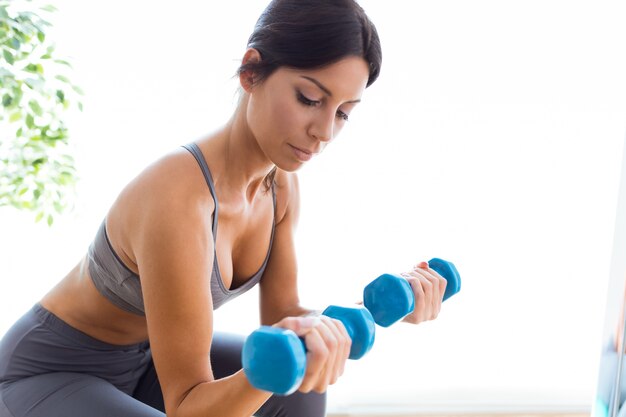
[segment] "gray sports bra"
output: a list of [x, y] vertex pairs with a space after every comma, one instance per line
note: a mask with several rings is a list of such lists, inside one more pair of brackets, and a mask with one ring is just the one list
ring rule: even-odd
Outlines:
[[[105, 219], [99, 228], [94, 240], [88, 250], [88, 267], [92, 281], [98, 290], [115, 305], [126, 311], [140, 315], [145, 315], [141, 284], [139, 277], [125, 265], [113, 249], [107, 235]], [[260, 269], [241, 286], [231, 290], [225, 287], [220, 274], [216, 255], [214, 259], [210, 284], [214, 310], [228, 301], [246, 292], [259, 282], [267, 265], [274, 237], [274, 226], [273, 224], [269, 248], [265, 259]], [[195, 157], [203, 173], [215, 203], [212, 227], [214, 242], [217, 235], [218, 203], [212, 178], [207, 164], [199, 148], [195, 143], [183, 146]], [[272, 193], [275, 213], [276, 201], [274, 189], [272, 186]]]

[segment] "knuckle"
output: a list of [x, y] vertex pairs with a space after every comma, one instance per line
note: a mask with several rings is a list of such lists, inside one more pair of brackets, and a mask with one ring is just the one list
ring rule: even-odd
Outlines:
[[332, 321], [332, 322], [339, 330], [344, 331], [346, 330], [344, 323], [341, 320], [333, 318]]
[[346, 336], [343, 340], [343, 346], [348, 350], [351, 348], [352, 344], [352, 340], [350, 337]]
[[315, 377], [317, 374], [317, 373], [314, 369], [310, 369], [313, 367], [307, 367], [305, 374], [304, 380], [310, 384], [310, 380], [311, 382]]
[[319, 394], [322, 394], [326, 392], [326, 387], [316, 387], [312, 390], [315, 392]]
[[329, 350], [326, 346], [322, 346], [314, 352], [314, 356], [319, 360], [325, 362], [328, 358], [329, 354]]
[[329, 353], [330, 355], [330, 352], [335, 352], [337, 351], [339, 347], [339, 343], [337, 339], [335, 338], [331, 338], [333, 339], [329, 339], [327, 344]]

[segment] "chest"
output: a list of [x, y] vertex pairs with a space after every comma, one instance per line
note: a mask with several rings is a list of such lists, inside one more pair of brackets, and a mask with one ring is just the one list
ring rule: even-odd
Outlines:
[[273, 232], [274, 220], [274, 211], [271, 195], [268, 199], [262, 199], [254, 204], [243, 207], [235, 207], [224, 204], [220, 205], [218, 212], [217, 225], [215, 232], [215, 257], [220, 274], [225, 287], [231, 290], [241, 286], [260, 270], [268, 257]]

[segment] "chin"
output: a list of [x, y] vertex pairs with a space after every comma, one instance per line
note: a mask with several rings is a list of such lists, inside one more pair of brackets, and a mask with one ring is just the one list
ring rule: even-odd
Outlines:
[[275, 163], [276, 167], [281, 170], [287, 172], [295, 172], [302, 168], [305, 164], [304, 162], [294, 161], [295, 162], [283, 163]]

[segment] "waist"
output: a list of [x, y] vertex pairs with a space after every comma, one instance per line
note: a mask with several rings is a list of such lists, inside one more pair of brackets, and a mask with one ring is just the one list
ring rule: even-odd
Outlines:
[[82, 267], [87, 261], [83, 260], [51, 291], [42, 298], [41, 305], [52, 313], [71, 326], [96, 339], [115, 345], [129, 345], [144, 342], [148, 339], [147, 326], [145, 317], [124, 311], [114, 305], [100, 293], [94, 285], [89, 275], [87, 268]]

